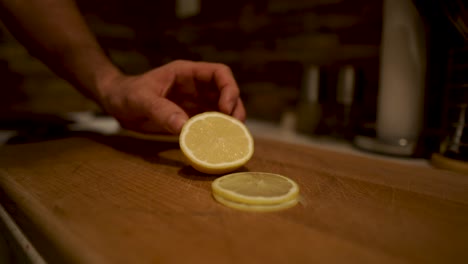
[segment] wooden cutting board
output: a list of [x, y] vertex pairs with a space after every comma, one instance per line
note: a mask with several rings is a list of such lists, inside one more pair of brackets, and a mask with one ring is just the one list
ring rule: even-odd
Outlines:
[[283, 174], [297, 181], [301, 188], [302, 202], [294, 208], [274, 213], [255, 213], [239, 211], [222, 206], [211, 197], [210, 184], [215, 177], [198, 173], [185, 164], [177, 143], [166, 143], [123, 136], [104, 136], [88, 135], [38, 143], [0, 147], [0, 200], [49, 263], [316, 263], [468, 263], [468, 176], [442, 170], [406, 165], [307, 147], [257, 139], [255, 154], [243, 170], [271, 172]]

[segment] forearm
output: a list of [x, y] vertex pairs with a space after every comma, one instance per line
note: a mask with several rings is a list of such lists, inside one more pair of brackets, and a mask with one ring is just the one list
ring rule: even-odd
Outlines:
[[11, 32], [31, 53], [42, 61], [57, 74], [71, 83], [84, 94], [99, 101], [102, 93], [101, 89], [109, 80], [118, 76], [120, 72], [105, 55], [81, 16], [73, 0], [0, 0], [0, 11], [1, 19]]

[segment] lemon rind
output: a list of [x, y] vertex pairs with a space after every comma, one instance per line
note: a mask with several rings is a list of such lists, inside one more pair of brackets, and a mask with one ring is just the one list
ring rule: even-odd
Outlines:
[[271, 212], [280, 211], [294, 207], [299, 201], [298, 199], [295, 199], [276, 204], [263, 205], [253, 204], [248, 204], [240, 203], [228, 200], [214, 193], [213, 192], [213, 196], [215, 200], [223, 205], [231, 208], [245, 211], [256, 212]]
[[[261, 205], [268, 205], [277, 204], [290, 201], [296, 199], [299, 195], [299, 187], [297, 183], [291, 179], [282, 175], [273, 173], [259, 172], [239, 172], [222, 176], [216, 179], [212, 183], [212, 192], [217, 195], [230, 201], [244, 204]], [[265, 197], [259, 196], [255, 197], [243, 195], [233, 191], [224, 189], [218, 183], [227, 177], [234, 177], [240, 174], [246, 174], [244, 173], [255, 174], [262, 174], [271, 175], [276, 177], [280, 177], [286, 180], [291, 183], [292, 187], [289, 192], [281, 196], [270, 198], [272, 197]]]

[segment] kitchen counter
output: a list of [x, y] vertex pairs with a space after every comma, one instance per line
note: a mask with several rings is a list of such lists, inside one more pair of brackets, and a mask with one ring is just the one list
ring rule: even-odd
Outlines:
[[395, 263], [404, 262], [427, 263], [459, 263], [468, 261], [468, 176], [457, 173], [434, 169], [420, 161], [399, 162], [381, 157], [371, 157], [348, 148], [328, 149], [320, 143], [300, 144], [255, 136], [255, 155], [242, 170], [273, 172], [285, 175], [297, 181], [301, 189], [301, 203], [294, 208], [274, 213], [252, 213], [239, 211], [222, 206], [211, 197], [210, 184], [215, 177], [198, 173], [186, 165], [176, 142], [161, 142], [157, 139], [123, 135], [83, 132], [66, 138], [27, 144], [11, 145], [0, 148], [0, 202], [45, 260], [51, 263], [177, 263], [189, 261], [193, 263], [309, 263], [313, 262], [342, 263]]

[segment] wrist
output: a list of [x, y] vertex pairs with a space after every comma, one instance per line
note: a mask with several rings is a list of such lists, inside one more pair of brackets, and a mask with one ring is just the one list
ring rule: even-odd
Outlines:
[[104, 68], [100, 68], [95, 77], [94, 96], [92, 99], [102, 108], [102, 110], [112, 115], [116, 114], [121, 106], [123, 102], [121, 97], [123, 84], [128, 76], [121, 71], [113, 65], [110, 65], [113, 67]]
[[118, 80], [123, 78], [124, 74], [117, 68], [112, 66], [100, 71], [95, 77], [94, 92], [94, 99], [98, 103], [102, 105], [104, 101], [108, 98], [114, 88], [116, 88], [116, 84], [118, 83]]

